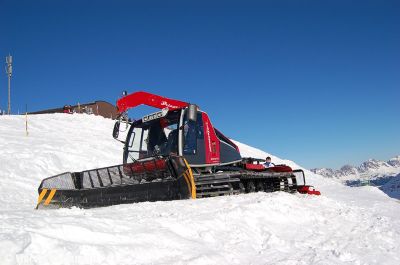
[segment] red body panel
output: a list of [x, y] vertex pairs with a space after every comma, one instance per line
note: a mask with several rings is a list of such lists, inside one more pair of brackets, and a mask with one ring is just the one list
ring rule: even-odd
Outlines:
[[117, 101], [117, 105], [119, 113], [122, 113], [129, 109], [143, 104], [149, 106], [161, 109], [166, 108], [170, 110], [174, 110], [183, 108], [188, 106], [189, 104], [185, 102], [164, 97], [149, 93], [141, 91], [139, 91], [126, 96], [122, 98]]
[[215, 164], [220, 162], [220, 142], [216, 134], [209, 118], [207, 114], [203, 112], [202, 115], [203, 124], [204, 136], [205, 152], [205, 156], [206, 164]]

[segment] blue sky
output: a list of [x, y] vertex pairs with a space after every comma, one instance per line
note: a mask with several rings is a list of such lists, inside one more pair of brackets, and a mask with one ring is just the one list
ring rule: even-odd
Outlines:
[[[23, 111], [27, 103], [29, 111], [97, 100], [106, 100], [114, 103], [123, 90], [130, 91], [143, 90], [196, 103], [210, 114], [214, 125], [230, 137], [282, 157], [293, 160], [306, 167], [338, 167], [346, 163], [357, 164], [369, 158], [387, 159], [400, 153], [400, 1], [125, 1], [32, 1], [0, 0], [0, 53], [1, 61], [10, 52], [14, 58], [14, 75], [12, 81], [12, 112]], [[7, 109], [7, 80], [3, 69], [0, 78], [0, 108]]]

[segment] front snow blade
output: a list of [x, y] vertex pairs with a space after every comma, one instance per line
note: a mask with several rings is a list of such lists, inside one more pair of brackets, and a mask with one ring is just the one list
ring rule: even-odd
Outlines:
[[174, 200], [181, 199], [196, 198], [196, 190], [194, 180], [191, 169], [183, 157], [177, 156], [171, 156], [167, 157], [158, 157], [121, 165], [89, 170], [81, 172], [68, 172], [64, 173], [44, 179], [41, 183], [38, 190], [39, 196], [36, 209], [47, 208], [56, 208], [77, 206], [83, 208], [88, 208], [147, 201]]

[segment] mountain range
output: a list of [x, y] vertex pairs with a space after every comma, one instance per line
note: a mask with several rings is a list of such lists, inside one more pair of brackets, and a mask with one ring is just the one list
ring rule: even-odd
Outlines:
[[312, 172], [330, 178], [337, 180], [349, 186], [371, 185], [378, 187], [387, 194], [392, 197], [399, 198], [400, 196], [400, 154], [387, 161], [385, 161], [374, 159], [370, 159], [362, 163], [358, 166], [346, 165], [337, 170], [329, 168], [317, 168], [311, 169]]
[[347, 180], [350, 179], [356, 179], [380, 175], [388, 175], [400, 173], [400, 154], [399, 156], [394, 157], [387, 161], [378, 160], [374, 159], [370, 159], [362, 163], [358, 166], [346, 165], [337, 170], [329, 168], [316, 168], [310, 170], [317, 174], [323, 175], [325, 177], [343, 179]]

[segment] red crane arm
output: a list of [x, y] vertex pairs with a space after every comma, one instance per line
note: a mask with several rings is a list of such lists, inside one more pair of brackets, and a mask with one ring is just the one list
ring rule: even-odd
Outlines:
[[119, 113], [122, 113], [128, 110], [128, 109], [136, 107], [143, 104], [149, 106], [161, 109], [166, 108], [170, 110], [174, 110], [183, 108], [188, 106], [189, 103], [181, 101], [168, 98], [153, 94], [141, 91], [127, 95], [121, 98], [117, 101], [117, 105]]

